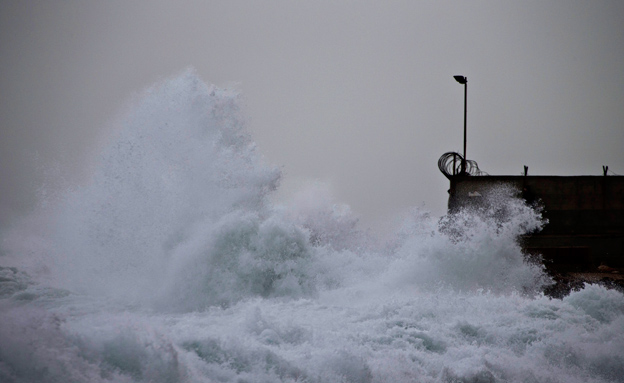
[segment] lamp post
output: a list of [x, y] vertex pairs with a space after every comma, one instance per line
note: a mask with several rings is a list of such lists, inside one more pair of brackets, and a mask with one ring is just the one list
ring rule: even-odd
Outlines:
[[464, 85], [464, 139], [463, 154], [463, 158], [461, 168], [461, 174], [464, 175], [466, 174], [466, 159], [467, 161], [466, 153], [467, 131], [467, 77], [459, 75], [455, 75], [454, 78], [457, 82]]

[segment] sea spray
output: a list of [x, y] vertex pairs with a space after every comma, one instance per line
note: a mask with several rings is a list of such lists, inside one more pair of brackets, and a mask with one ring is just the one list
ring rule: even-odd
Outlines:
[[428, 213], [415, 209], [406, 219], [397, 237], [399, 244], [394, 252], [400, 260], [393, 266], [395, 270], [390, 279], [400, 284], [409, 283], [428, 289], [445, 287], [463, 290], [487, 289], [499, 293], [521, 292], [529, 294], [539, 293], [544, 286], [550, 283], [550, 279], [545, 275], [543, 266], [527, 257], [520, 246], [520, 237], [525, 234], [540, 230], [546, 221], [542, 219], [540, 211], [516, 196], [517, 192], [510, 188], [501, 186], [490, 190], [478, 205], [469, 205], [436, 221]]
[[69, 190], [56, 201], [46, 230], [51, 247], [40, 250], [58, 285], [78, 291], [119, 296], [125, 295], [140, 299], [164, 277], [176, 248], [189, 240], [188, 236], [199, 231], [198, 226], [213, 226], [223, 216], [237, 209], [254, 211], [262, 215], [267, 193], [278, 185], [280, 174], [278, 169], [263, 165], [253, 143], [243, 128], [238, 112], [237, 93], [205, 85], [190, 70], [179, 76], [145, 91], [142, 100], [117, 124], [121, 127], [103, 152], [90, 182]]
[[159, 297], [161, 306], [186, 310], [202, 309], [212, 305], [227, 306], [232, 303], [251, 296], [271, 297], [284, 296], [295, 298], [312, 294], [315, 288], [311, 271], [312, 253], [305, 233], [297, 227], [283, 223], [272, 217], [262, 221], [257, 214], [236, 211], [225, 216], [214, 224], [210, 232], [193, 233], [192, 237], [175, 249], [173, 254], [171, 271], [164, 286], [163, 296]]
[[379, 241], [359, 227], [353, 214], [321, 188], [306, 189], [289, 202], [273, 203], [270, 197], [279, 184], [280, 170], [265, 164], [245, 129], [236, 93], [203, 84], [191, 70], [148, 89], [119, 122], [119, 129], [101, 154], [90, 182], [57, 194], [48, 193], [49, 203], [3, 238], [0, 275], [0, 382], [475, 382], [620, 382], [624, 372], [624, 294], [592, 285], [557, 301], [539, 294], [540, 286], [548, 282], [540, 267], [526, 260], [517, 236], [543, 226], [539, 212], [503, 189], [489, 204], [437, 219], [421, 209], [407, 211], [403, 225], [389, 241]]

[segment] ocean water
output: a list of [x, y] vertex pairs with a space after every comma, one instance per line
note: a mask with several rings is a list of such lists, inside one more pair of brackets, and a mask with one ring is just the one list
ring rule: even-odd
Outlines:
[[362, 228], [347, 206], [333, 200], [322, 187], [304, 190], [289, 202], [274, 199], [282, 175], [279, 168], [266, 163], [246, 131], [238, 93], [206, 84], [190, 70], [147, 89], [118, 121], [114, 136], [97, 156], [91, 179], [79, 187], [41, 188], [41, 202], [36, 211], [3, 234], [0, 261], [0, 382], [530, 382], [624, 382], [624, 294], [592, 284], [561, 299], [549, 299], [540, 292], [550, 281], [538, 264], [526, 259], [517, 241], [519, 235], [545, 225], [539, 213], [515, 198], [512, 190], [498, 190], [490, 196], [490, 208], [437, 218], [418, 208], [404, 212], [401, 226], [381, 240]]

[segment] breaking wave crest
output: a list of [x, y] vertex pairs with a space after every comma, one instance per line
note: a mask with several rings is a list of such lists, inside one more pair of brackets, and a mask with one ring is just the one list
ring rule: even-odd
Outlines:
[[[45, 214], [46, 227], [36, 259], [56, 286], [78, 292], [111, 296], [183, 310], [197, 310], [213, 305], [225, 306], [249, 297], [304, 297], [314, 295], [318, 290], [364, 276], [350, 270], [354, 262], [360, 264], [356, 269], [375, 268], [381, 281], [389, 280], [388, 284], [412, 284], [421, 288], [444, 285], [460, 289], [486, 288], [501, 291], [525, 290], [539, 286], [540, 270], [525, 261], [516, 239], [523, 231], [540, 228], [539, 214], [511, 195], [499, 194], [487, 212], [466, 211], [443, 218], [441, 222], [421, 214], [407, 217], [403, 230], [393, 240], [394, 248], [375, 246], [370, 237], [357, 229], [357, 221], [346, 207], [335, 203], [320, 187], [308, 192], [308, 205], [299, 197], [289, 206], [275, 206], [270, 203], [269, 196], [278, 186], [281, 175], [279, 169], [265, 164], [245, 130], [237, 93], [206, 85], [190, 72], [150, 88], [119, 123], [116, 135], [105, 148], [90, 182], [48, 199]], [[384, 258], [387, 267], [381, 267], [373, 258]], [[336, 269], [336, 264], [342, 262], [343, 269]], [[21, 247], [23, 238], [14, 240]], [[502, 217], [503, 206], [509, 211]]]
[[483, 197], [486, 202], [478, 206], [467, 206], [455, 213], [444, 216], [437, 222], [433, 222], [426, 214], [418, 213], [407, 222], [402, 234], [405, 239], [398, 253], [404, 259], [397, 266], [398, 274], [396, 280], [409, 280], [422, 286], [427, 285], [434, 288], [449, 286], [459, 290], [485, 289], [500, 293], [520, 292], [534, 294], [550, 282], [541, 265], [528, 259], [521, 249], [520, 242], [521, 236], [541, 229], [544, 223], [539, 212], [517, 196], [517, 192], [511, 188], [498, 187]]
[[520, 236], [544, 226], [540, 213], [507, 189], [493, 190], [486, 205], [474, 206], [439, 219], [418, 208], [405, 213], [402, 226], [383, 240], [360, 228], [348, 206], [335, 202], [326, 188], [317, 185], [278, 205], [270, 199], [281, 179], [280, 169], [265, 163], [247, 132], [237, 92], [206, 85], [191, 70], [146, 90], [117, 123], [114, 136], [101, 152], [89, 183], [59, 191], [46, 190], [39, 210], [3, 236], [0, 270], [0, 380], [10, 382], [60, 381], [121, 382], [197, 382], [201, 381], [308, 382], [525, 382], [614, 382], [624, 374], [624, 309], [624, 295], [592, 285], [561, 300], [546, 299], [539, 291], [550, 282], [540, 265], [527, 259], [519, 244]]

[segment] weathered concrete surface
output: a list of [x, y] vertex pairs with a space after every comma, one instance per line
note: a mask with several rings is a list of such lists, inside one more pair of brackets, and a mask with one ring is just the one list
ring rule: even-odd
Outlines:
[[477, 194], [485, 195], [487, 190], [498, 185], [513, 186], [523, 198], [532, 203], [539, 203], [543, 208], [543, 215], [549, 222], [542, 232], [528, 236], [522, 240], [526, 251], [542, 254], [548, 266], [565, 270], [575, 270], [584, 271], [594, 269], [603, 263], [613, 267], [624, 267], [624, 177], [617, 176], [455, 176], [451, 178], [449, 205], [450, 211], [464, 204], [477, 202], [478, 198]]

